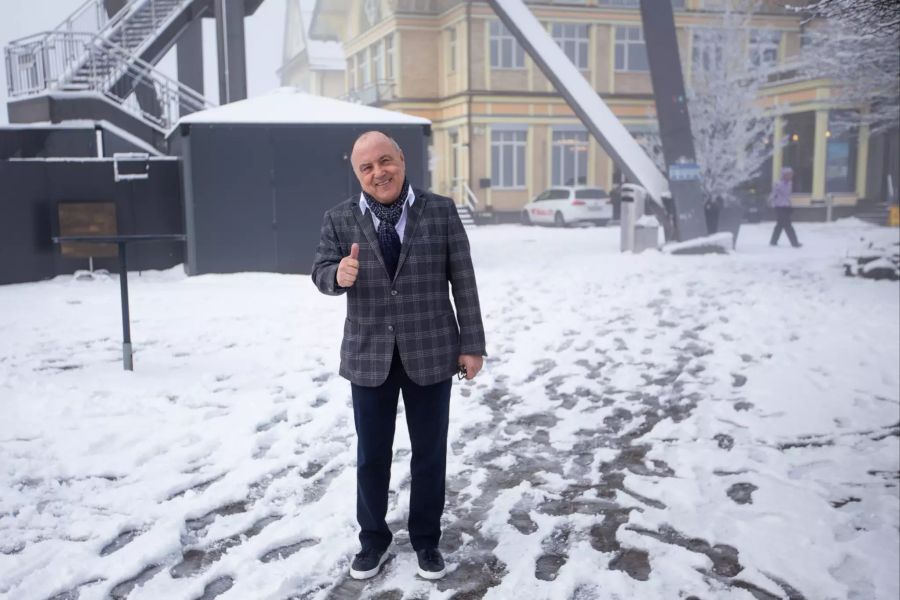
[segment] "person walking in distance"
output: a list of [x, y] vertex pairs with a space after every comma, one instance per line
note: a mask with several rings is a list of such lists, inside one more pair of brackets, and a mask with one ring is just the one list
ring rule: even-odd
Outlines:
[[782, 230], [785, 231], [792, 246], [798, 248], [802, 246], [798, 241], [792, 222], [792, 206], [791, 202], [793, 170], [789, 167], [784, 167], [781, 172], [781, 180], [774, 185], [770, 197], [770, 203], [775, 212], [776, 222], [770, 241], [770, 246], [777, 246]]
[[418, 575], [433, 580], [445, 575], [445, 563], [438, 548], [445, 500], [446, 457], [452, 375], [473, 379], [484, 365], [485, 339], [475, 276], [467, 236], [452, 199], [412, 188], [406, 178], [404, 154], [398, 144], [384, 133], [370, 130], [355, 140], [350, 162], [363, 191], [326, 212], [312, 270], [312, 280], [323, 294], [347, 296], [347, 311], [340, 353], [340, 375], [350, 380], [357, 441], [357, 513], [361, 551], [354, 556], [349, 574], [356, 580], [376, 576], [385, 560], [393, 535], [385, 522], [398, 398], [401, 390], [412, 451], [408, 533], [418, 561]]

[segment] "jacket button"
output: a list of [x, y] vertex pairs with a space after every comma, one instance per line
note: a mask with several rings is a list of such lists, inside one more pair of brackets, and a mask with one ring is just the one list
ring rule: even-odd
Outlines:
[[394, 331], [394, 329], [393, 325], [388, 325], [388, 330], [392, 332]]
[[396, 290], [391, 290], [391, 295], [394, 296], [398, 295], [398, 291]]

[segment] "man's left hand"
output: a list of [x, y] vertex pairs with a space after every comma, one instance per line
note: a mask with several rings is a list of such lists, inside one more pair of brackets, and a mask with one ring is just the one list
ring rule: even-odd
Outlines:
[[458, 359], [458, 364], [465, 367], [466, 371], [466, 379], [469, 380], [473, 379], [483, 367], [483, 357], [479, 355], [473, 355], [461, 354]]

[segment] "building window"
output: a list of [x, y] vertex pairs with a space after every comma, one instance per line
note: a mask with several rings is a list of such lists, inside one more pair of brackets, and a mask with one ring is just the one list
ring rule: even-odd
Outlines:
[[552, 138], [552, 185], [587, 185], [588, 152], [589, 148], [587, 131], [553, 131]]
[[525, 188], [525, 170], [526, 130], [495, 130], [491, 132], [492, 171], [491, 182], [492, 187], [501, 188]]
[[357, 54], [357, 88], [363, 88], [371, 82], [371, 72], [369, 66], [369, 49], [367, 48]]
[[692, 63], [694, 69], [706, 71], [720, 71], [723, 67], [723, 35], [721, 31], [710, 29], [698, 29], [693, 32], [692, 39]]
[[448, 72], [456, 72], [457, 54], [457, 31], [455, 27], [449, 29], [449, 40], [448, 63]]
[[491, 67], [499, 69], [520, 69], [524, 68], [524, 51], [509, 31], [500, 21], [495, 20], [490, 22], [490, 45]]
[[551, 29], [553, 38], [573, 64], [580, 70], [588, 70], [588, 51], [589, 41], [588, 25], [584, 24], [554, 23]]
[[615, 71], [624, 71], [640, 72], [649, 70], [646, 48], [641, 27], [615, 27]]
[[378, 82], [385, 80], [384, 62], [383, 47], [383, 42], [377, 42], [370, 48], [372, 56], [373, 68], [375, 75], [375, 80]]
[[834, 110], [829, 113], [829, 125], [826, 134], [826, 158], [825, 189], [826, 193], [854, 192], [856, 188], [856, 167], [858, 147], [858, 129], [855, 125], [858, 121], [858, 115], [856, 111], [844, 110]]
[[451, 161], [451, 169], [450, 176], [452, 189], [456, 190], [459, 181], [459, 152], [460, 148], [459, 139], [459, 135], [456, 131], [449, 134], [449, 138]]
[[748, 44], [749, 48], [749, 61], [752, 66], [773, 66], [777, 64], [781, 35], [781, 31], [759, 29], [755, 29], [750, 31]]
[[793, 168], [793, 193], [811, 193], [812, 188], [815, 126], [815, 112], [809, 111], [804, 113], [789, 114], [784, 117], [784, 132], [786, 144], [783, 149], [783, 166]]
[[384, 38], [386, 74], [388, 80], [393, 80], [394, 74], [394, 39], [392, 34]]

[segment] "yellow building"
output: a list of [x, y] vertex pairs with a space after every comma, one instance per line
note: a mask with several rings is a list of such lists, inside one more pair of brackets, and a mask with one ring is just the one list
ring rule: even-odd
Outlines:
[[[476, 201], [476, 210], [502, 219], [515, 218], [524, 204], [550, 185], [585, 184], [611, 188], [618, 177], [617, 169], [533, 62], [504, 27], [486, 2], [455, 0], [320, 0], [309, 24], [311, 37], [342, 42], [345, 59], [344, 88], [337, 96], [425, 117], [433, 122], [431, 189], [462, 201], [466, 198]], [[755, 16], [745, 41], [749, 60], [769, 62], [778, 67], [776, 76], [763, 90], [758, 101], [779, 116], [775, 124], [776, 139], [787, 139], [787, 146], [777, 149], [754, 193], [763, 198], [783, 165], [795, 169], [795, 205], [814, 206], [830, 195], [837, 205], [851, 205], [866, 194], [869, 137], [865, 129], [852, 136], [833, 140], [828, 129], [831, 90], [827, 81], [791, 79], [790, 62], [802, 47], [801, 17], [786, 11], [778, 2], [769, 2]], [[637, 0], [529, 1], [530, 8], [627, 128], [635, 135], [657, 131], [655, 111]], [[690, 81], [695, 30], [720, 23], [721, 0], [674, 0], [675, 19], [685, 81]]]

